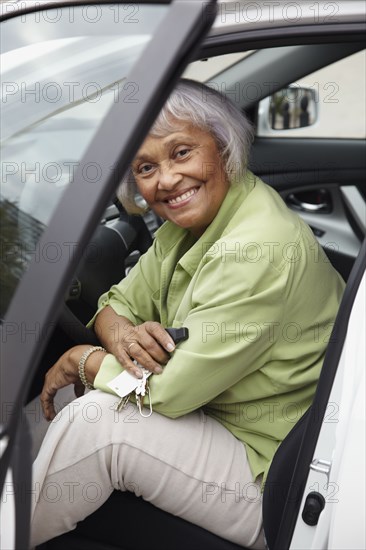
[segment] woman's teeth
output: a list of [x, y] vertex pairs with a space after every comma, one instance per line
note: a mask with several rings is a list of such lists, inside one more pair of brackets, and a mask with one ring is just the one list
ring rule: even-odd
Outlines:
[[197, 191], [197, 189], [192, 189], [188, 191], [179, 196], [172, 199], [169, 199], [168, 202], [170, 204], [175, 204], [181, 202], [185, 200], [196, 193]]

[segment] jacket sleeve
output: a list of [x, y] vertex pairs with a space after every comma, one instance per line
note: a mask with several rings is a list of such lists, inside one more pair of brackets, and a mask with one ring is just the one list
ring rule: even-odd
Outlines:
[[[153, 410], [173, 418], [186, 414], [204, 405], [265, 364], [270, 355], [273, 342], [273, 322], [281, 322], [283, 313], [282, 298], [284, 287], [283, 275], [266, 262], [247, 264], [221, 261], [217, 258], [207, 263], [201, 270], [196, 281], [192, 298], [192, 308], [183, 323], [189, 330], [189, 338], [177, 347], [161, 375], [152, 375], [149, 380]], [[108, 356], [103, 362], [94, 383], [95, 387], [111, 392], [106, 383], [123, 370], [113, 356]]]

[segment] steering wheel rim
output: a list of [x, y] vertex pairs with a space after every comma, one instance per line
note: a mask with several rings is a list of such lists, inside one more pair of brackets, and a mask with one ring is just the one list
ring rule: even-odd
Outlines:
[[[79, 299], [79, 304], [84, 305], [86, 310], [95, 313], [97, 306], [98, 298], [114, 284], [118, 283], [125, 275], [125, 261], [135, 249], [141, 255], [146, 252], [153, 242], [152, 236], [142, 217], [138, 216], [130, 216], [120, 208], [120, 216], [108, 224], [100, 224], [89, 244], [93, 244], [83, 258], [79, 266], [76, 276], [80, 288], [77, 298], [67, 301], [66, 299], [62, 305], [58, 323], [63, 332], [74, 342], [78, 344], [89, 343], [93, 345], [101, 345], [93, 329], [88, 329], [83, 322], [71, 308], [73, 302]], [[100, 251], [100, 255], [94, 253]]]

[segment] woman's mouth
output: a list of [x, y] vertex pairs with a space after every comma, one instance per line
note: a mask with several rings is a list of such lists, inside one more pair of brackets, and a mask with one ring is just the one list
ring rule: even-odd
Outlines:
[[180, 195], [170, 199], [167, 199], [167, 204], [171, 207], [176, 208], [184, 205], [198, 192], [199, 188], [195, 187], [190, 189], [186, 191]]

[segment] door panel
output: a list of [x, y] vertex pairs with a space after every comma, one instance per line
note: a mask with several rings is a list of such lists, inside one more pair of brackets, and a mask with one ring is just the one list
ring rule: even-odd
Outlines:
[[[360, 248], [365, 230], [365, 195], [364, 184], [366, 173], [365, 144], [362, 140], [356, 140], [268, 138], [258, 138], [253, 145], [250, 168], [267, 183], [275, 188], [281, 195], [289, 207], [295, 211], [309, 224], [334, 266], [346, 281]], [[318, 208], [323, 200], [327, 203], [328, 208]]]

